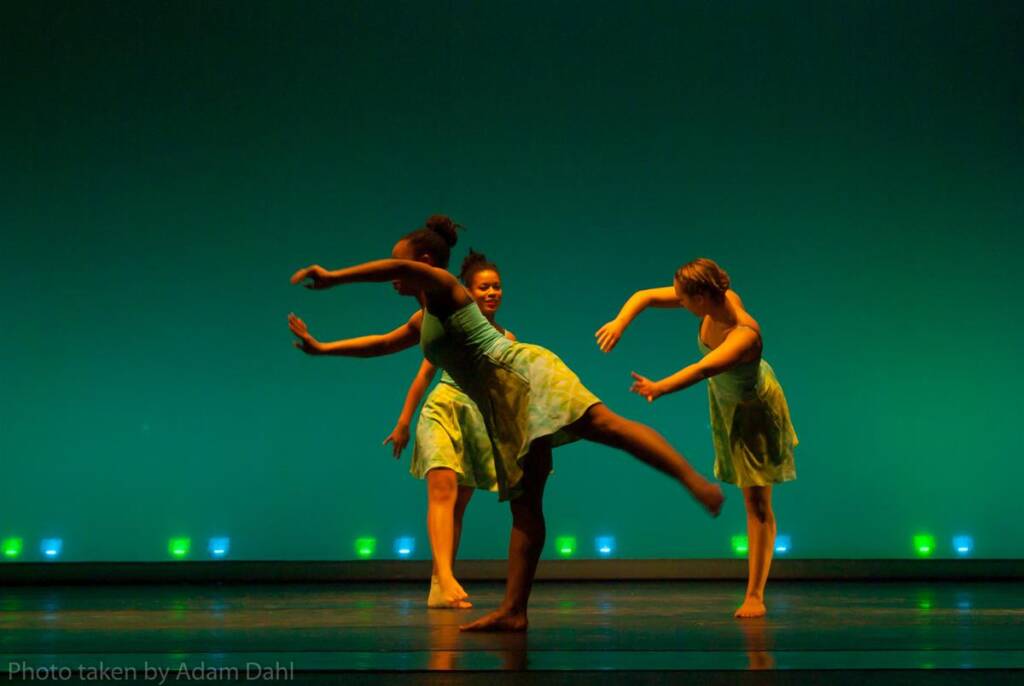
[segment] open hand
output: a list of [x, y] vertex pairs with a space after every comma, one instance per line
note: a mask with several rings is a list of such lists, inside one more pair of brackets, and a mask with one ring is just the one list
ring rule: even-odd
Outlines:
[[648, 402], [652, 402], [659, 397], [664, 394], [658, 383], [640, 375], [635, 372], [630, 372], [635, 382], [630, 386], [630, 391], [646, 398]]
[[298, 340], [294, 341], [293, 345], [309, 355], [316, 355], [322, 352], [321, 345], [308, 331], [306, 324], [297, 316], [293, 313], [290, 313], [288, 318], [290, 331], [296, 336]]
[[619, 341], [626, 327], [623, 323], [616, 319], [607, 323], [598, 329], [594, 336], [601, 351], [606, 353], [611, 351]]
[[383, 445], [392, 444], [393, 458], [399, 459], [401, 452], [408, 443], [410, 435], [409, 427], [406, 424], [398, 423], [388, 437], [384, 440]]
[[319, 265], [312, 265], [297, 271], [291, 276], [290, 280], [293, 285], [298, 284], [308, 279], [309, 281], [303, 284], [307, 289], [323, 289], [331, 285], [327, 283], [326, 278], [329, 272]]

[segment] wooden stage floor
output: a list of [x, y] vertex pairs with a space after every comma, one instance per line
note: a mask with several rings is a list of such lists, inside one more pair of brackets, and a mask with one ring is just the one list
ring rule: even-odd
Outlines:
[[1020, 583], [942, 582], [778, 582], [769, 587], [769, 618], [738, 621], [730, 615], [743, 596], [739, 582], [544, 582], [536, 585], [530, 615], [531, 628], [526, 635], [463, 634], [456, 627], [499, 603], [503, 586], [495, 583], [466, 584], [477, 607], [466, 612], [425, 609], [426, 584], [395, 583], [263, 584], [7, 587], [0, 590], [0, 678], [38, 682], [92, 681], [147, 682], [235, 680], [310, 682], [434, 684], [573, 683], [676, 683], [682, 678], [699, 683], [964, 683], [1024, 683], [1024, 589]]

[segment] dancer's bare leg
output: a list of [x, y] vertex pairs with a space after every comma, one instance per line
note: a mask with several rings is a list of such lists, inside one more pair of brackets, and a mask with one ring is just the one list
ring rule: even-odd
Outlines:
[[593, 406], [578, 420], [567, 428], [583, 438], [623, 450], [678, 481], [715, 517], [719, 514], [724, 498], [720, 487], [704, 478], [656, 431], [647, 425], [627, 419], [613, 412], [602, 403]]
[[[454, 578], [454, 565], [458, 554], [463, 526], [463, 520], [465, 512], [474, 493], [474, 489], [470, 487], [459, 486], [453, 514], [453, 539], [452, 558], [451, 562]], [[463, 599], [465, 607], [472, 607], [472, 603], [467, 600], [468, 594], [456, 578], [456, 584], [460, 592], [466, 595]]]
[[459, 486], [453, 513], [453, 535], [452, 566], [457, 557], [463, 525], [464, 514], [473, 495], [474, 489], [470, 487]]
[[551, 446], [549, 438], [535, 440], [529, 453], [524, 457], [521, 495], [510, 502], [513, 520], [509, 549], [509, 563], [505, 598], [498, 609], [468, 625], [460, 627], [463, 631], [524, 631], [528, 627], [527, 606], [537, 566], [546, 538], [546, 526], [543, 511], [543, 492], [551, 467]]
[[472, 606], [464, 599], [468, 596], [454, 577], [452, 568], [455, 548], [455, 513], [459, 492], [456, 473], [452, 469], [442, 468], [434, 468], [427, 472], [428, 505], [427, 524], [433, 559], [433, 569], [428, 606], [434, 608], [464, 609]]
[[776, 535], [776, 523], [771, 504], [771, 486], [743, 487], [743, 491], [747, 513], [748, 547], [748, 585], [744, 602], [736, 611], [734, 616], [740, 618], [760, 617], [766, 614], [764, 595], [773, 555]]

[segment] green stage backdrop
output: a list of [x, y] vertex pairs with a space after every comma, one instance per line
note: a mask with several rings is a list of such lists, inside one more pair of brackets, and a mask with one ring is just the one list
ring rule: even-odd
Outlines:
[[[170, 538], [189, 537], [188, 560], [210, 559], [209, 539], [228, 538], [228, 559], [355, 559], [357, 538], [375, 538], [374, 558], [395, 558], [394, 539], [413, 537], [413, 558], [426, 558], [425, 487], [382, 447], [420, 360], [418, 350], [376, 360], [306, 357], [292, 348], [285, 315], [295, 310], [322, 339], [385, 331], [405, 320], [416, 306], [380, 283], [313, 292], [288, 285], [292, 270], [316, 261], [331, 268], [388, 255], [395, 239], [438, 211], [468, 226], [453, 259], [472, 246], [500, 263], [507, 293], [499, 319], [520, 337], [554, 349], [611, 408], [657, 427], [707, 475], [713, 465], [704, 385], [649, 404], [628, 392], [630, 371], [663, 375], [697, 359], [696, 320], [682, 309], [642, 314], [612, 355], [600, 354], [592, 336], [635, 289], [669, 284], [678, 264], [705, 255], [723, 265], [764, 331], [766, 356], [783, 382], [799, 437], [797, 479], [774, 492], [779, 526], [792, 557], [912, 558], [917, 534], [933, 536], [932, 556], [955, 556], [953, 536], [971, 536], [970, 556], [1020, 558], [1022, 327], [1018, 302], [1024, 189], [1024, 7], [1018, 2], [96, 2], [7, 2], [0, 22], [4, 103], [0, 128], [2, 328], [0, 343], [0, 535], [7, 561], [46, 560], [44, 539], [64, 561], [167, 561]], [[596, 557], [595, 537], [611, 536], [617, 558], [727, 557], [746, 524], [740, 491], [728, 485], [724, 515], [712, 521], [675, 485], [624, 454], [589, 443], [558, 449], [547, 496], [550, 558], [558, 536], [575, 537], [574, 557]], [[468, 509], [462, 557], [503, 558], [510, 515], [493, 494], [480, 493]]]

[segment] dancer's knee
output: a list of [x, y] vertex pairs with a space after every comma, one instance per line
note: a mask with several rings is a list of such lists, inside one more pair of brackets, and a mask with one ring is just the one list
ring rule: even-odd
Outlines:
[[627, 429], [629, 421], [612, 411], [603, 403], [592, 406], [583, 417], [574, 426], [580, 435], [589, 440], [605, 443], [615, 443], [618, 439]]
[[533, 441], [528, 452], [524, 457], [522, 465], [523, 469], [523, 488], [531, 492], [543, 489], [552, 467], [551, 437], [543, 437]]
[[461, 518], [465, 511], [473, 495], [473, 489], [470, 487], [459, 486], [458, 485], [454, 511], [457, 518]]
[[517, 528], [542, 531], [546, 529], [546, 524], [542, 504], [539, 500], [528, 497], [524, 495], [511, 501], [510, 506], [513, 522], [513, 526]]
[[450, 469], [440, 468], [429, 470], [427, 477], [427, 482], [428, 498], [431, 503], [455, 503], [458, 495], [458, 488], [457, 477], [454, 471]]
[[771, 509], [770, 501], [765, 487], [749, 487], [744, 489], [743, 488], [745, 504], [748, 516], [752, 517], [762, 524], [766, 523], [773, 515]]

